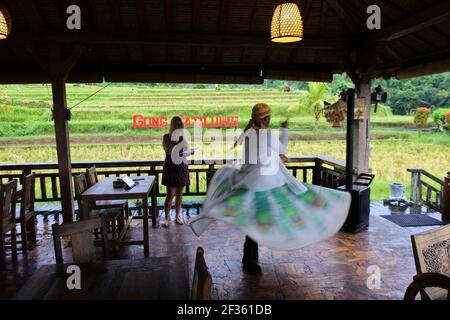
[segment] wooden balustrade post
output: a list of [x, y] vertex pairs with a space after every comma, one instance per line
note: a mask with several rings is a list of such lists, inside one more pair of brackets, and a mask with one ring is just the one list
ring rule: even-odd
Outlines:
[[213, 164], [209, 164], [208, 166], [207, 177], [207, 187], [208, 187], [214, 173], [214, 166]]
[[441, 206], [442, 220], [448, 222], [450, 222], [450, 172], [448, 172], [446, 177], [444, 177], [444, 182], [442, 190], [442, 196]]
[[321, 170], [322, 172], [321, 162], [319, 158], [316, 158], [315, 161], [315, 165], [313, 170], [312, 183], [312, 184], [317, 185], [321, 185]]
[[31, 174], [31, 170], [29, 169], [23, 169], [22, 172], [22, 176], [20, 178], [20, 183], [23, 184], [23, 181], [24, 177], [30, 174]]

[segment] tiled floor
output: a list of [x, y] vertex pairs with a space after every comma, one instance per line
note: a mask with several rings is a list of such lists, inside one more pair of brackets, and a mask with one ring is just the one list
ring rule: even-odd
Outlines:
[[[191, 276], [196, 246], [202, 246], [205, 251], [205, 258], [213, 278], [213, 298], [218, 299], [401, 299], [415, 272], [414, 263], [409, 235], [435, 227], [401, 228], [378, 215], [387, 213], [382, 205], [373, 203], [369, 228], [357, 234], [339, 233], [331, 239], [302, 249], [290, 251], [275, 251], [260, 246], [260, 260], [264, 273], [260, 276], [251, 276], [243, 274], [241, 270], [242, 247], [245, 235], [238, 230], [224, 223], [216, 222], [198, 239], [187, 226], [180, 226], [173, 224], [168, 229], [158, 228], [150, 228], [150, 256], [162, 256], [187, 254], [190, 258], [190, 272]], [[50, 225], [54, 223], [53, 216], [49, 216], [48, 221], [38, 218], [38, 246], [29, 252], [28, 259], [23, 260], [20, 254], [18, 263], [14, 266], [8, 257], [8, 269], [0, 274], [0, 298], [10, 299], [31, 274], [42, 265], [55, 263]], [[116, 258], [125, 259], [144, 258], [142, 246], [123, 247]], [[372, 266], [375, 270], [379, 268], [381, 279], [379, 288], [369, 289], [367, 284], [369, 277], [368, 268]], [[135, 220], [129, 232], [130, 237], [142, 236], [142, 220]]]

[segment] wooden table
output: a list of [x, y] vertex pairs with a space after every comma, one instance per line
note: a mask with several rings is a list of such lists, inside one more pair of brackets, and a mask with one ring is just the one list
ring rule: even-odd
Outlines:
[[[104, 178], [85, 191], [81, 195], [83, 206], [81, 214], [81, 218], [85, 218], [88, 217], [89, 207], [89, 203], [94, 201], [107, 200], [140, 199], [142, 200], [143, 206], [143, 240], [134, 240], [122, 241], [120, 245], [140, 244], [144, 244], [144, 254], [148, 256], [149, 250], [148, 221], [148, 196], [151, 190], [152, 192], [151, 196], [152, 206], [152, 225], [156, 227], [157, 209], [157, 204], [155, 183], [156, 179], [155, 176], [142, 176], [138, 177], [133, 177], [133, 179], [142, 179], [135, 181], [136, 185], [132, 188], [128, 190], [121, 188], [113, 188], [113, 181], [118, 178]], [[125, 231], [131, 222], [132, 217], [130, 216], [124, 229]]]
[[71, 274], [66, 273], [68, 265], [47, 265], [42, 267], [28, 279], [13, 299], [20, 300], [68, 300], [75, 299], [92, 300], [117, 299], [124, 300], [131, 299], [135, 300], [158, 299], [190, 299], [189, 287], [188, 262], [187, 256], [181, 257], [156, 257], [133, 260], [114, 260], [82, 264], [78, 264], [81, 271], [81, 289], [68, 290], [66, 283], [68, 278]]

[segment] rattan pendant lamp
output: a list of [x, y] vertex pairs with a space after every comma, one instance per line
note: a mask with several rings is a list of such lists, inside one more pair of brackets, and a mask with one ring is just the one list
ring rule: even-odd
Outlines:
[[0, 40], [2, 40], [7, 39], [11, 32], [12, 26], [12, 21], [10, 13], [8, 11], [4, 5], [0, 2]]
[[297, 4], [292, 2], [280, 4], [276, 7], [272, 18], [271, 27], [271, 42], [284, 43], [296, 42], [302, 40], [303, 36], [303, 23], [301, 14], [299, 8]]

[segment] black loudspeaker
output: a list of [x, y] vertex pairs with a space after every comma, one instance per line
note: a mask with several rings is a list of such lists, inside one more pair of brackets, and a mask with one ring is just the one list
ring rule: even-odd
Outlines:
[[[352, 190], [350, 191], [352, 199], [350, 208], [348, 216], [344, 224], [340, 230], [343, 231], [352, 233], [356, 233], [361, 231], [369, 226], [370, 202], [370, 187], [354, 185]], [[342, 186], [337, 189], [339, 190], [346, 191], [346, 186]]]

